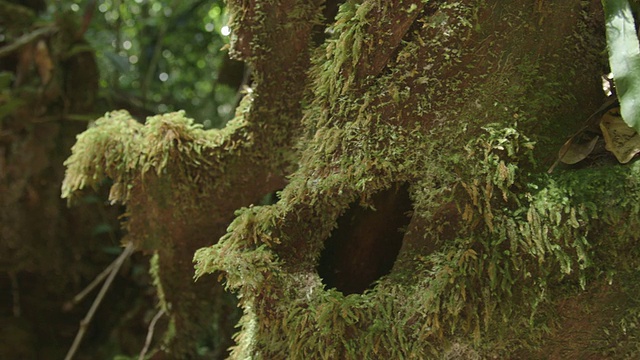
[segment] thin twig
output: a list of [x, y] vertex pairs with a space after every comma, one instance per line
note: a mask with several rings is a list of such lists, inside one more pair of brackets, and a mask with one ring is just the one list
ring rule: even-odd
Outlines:
[[[117, 259], [109, 265], [84, 289], [79, 293], [71, 300], [67, 302], [63, 305], [63, 311], [69, 311], [76, 305], [83, 300], [86, 295], [90, 292], [101, 282], [106, 278], [114, 266]], [[102, 221], [106, 221], [108, 217], [104, 209], [104, 207], [99, 204], [97, 206], [97, 210]], [[117, 240], [114, 232], [111, 228], [108, 232], [110, 238], [114, 244]]]
[[116, 259], [103, 270], [100, 274], [96, 276], [94, 280], [71, 300], [67, 302], [63, 305], [63, 310], [68, 311], [72, 310], [74, 306], [83, 300], [85, 296], [89, 293], [110, 274], [115, 264], [118, 259]]
[[162, 315], [164, 315], [165, 311], [164, 309], [160, 309], [162, 310], [158, 311], [151, 321], [149, 325], [148, 331], [146, 339], [145, 344], [139, 356], [138, 360], [143, 360], [150, 346], [151, 342], [153, 338], [153, 335], [156, 323]]
[[58, 29], [52, 26], [50, 27], [46, 27], [40, 28], [24, 35], [18, 38], [8, 45], [0, 48], [0, 58], [6, 56], [19, 49], [23, 46], [28, 44], [36, 40], [41, 37], [57, 31]]
[[97, 309], [123, 263], [130, 255], [133, 251], [134, 248], [133, 243], [129, 242], [124, 250], [114, 262], [111, 271], [108, 276], [85, 317], [80, 322], [79, 330], [64, 360], [71, 360], [75, 354], [90, 323]]

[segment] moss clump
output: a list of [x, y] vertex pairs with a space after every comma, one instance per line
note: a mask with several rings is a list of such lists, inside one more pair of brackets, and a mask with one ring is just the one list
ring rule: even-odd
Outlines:
[[249, 147], [252, 142], [239, 142], [249, 136], [243, 132], [240, 120], [236, 118], [225, 129], [205, 131], [201, 125], [184, 116], [184, 112], [179, 112], [150, 117], [145, 125], [140, 124], [125, 111], [116, 111], [107, 114], [95, 122], [91, 128], [79, 135], [76, 143], [72, 149], [72, 156], [65, 161], [67, 172], [62, 188], [62, 197], [71, 198], [76, 190], [91, 186], [96, 188], [104, 178], [111, 178], [114, 183], [109, 200], [127, 203], [134, 179], [152, 170], [158, 175], [162, 174], [170, 163], [183, 167], [188, 180], [203, 185], [203, 180], [193, 171], [213, 170], [220, 173], [225, 169], [217, 167], [221, 158], [240, 151], [241, 147]]

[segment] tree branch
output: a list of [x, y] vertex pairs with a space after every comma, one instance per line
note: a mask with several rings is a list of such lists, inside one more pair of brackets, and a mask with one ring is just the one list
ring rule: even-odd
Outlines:
[[71, 360], [75, 354], [90, 323], [97, 309], [123, 263], [131, 254], [134, 249], [133, 243], [129, 242], [124, 250], [114, 262], [109, 266], [112, 268], [110, 273], [88, 312], [85, 317], [80, 322], [80, 327], [72, 345], [64, 359], [67, 360]]

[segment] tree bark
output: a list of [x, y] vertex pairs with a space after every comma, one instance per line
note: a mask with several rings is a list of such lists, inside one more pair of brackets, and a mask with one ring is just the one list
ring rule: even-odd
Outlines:
[[[105, 176], [115, 179], [111, 198], [128, 204], [130, 240], [158, 254], [157, 285], [176, 327], [168, 352], [184, 358], [194, 355], [192, 337], [212, 322], [210, 298], [220, 296], [209, 273], [223, 273], [226, 287], [237, 293], [243, 313], [230, 357], [264, 359], [457, 358], [565, 356], [571, 342], [592, 344], [578, 334], [615, 333], [615, 339], [577, 349], [569, 354], [585, 358], [603, 353], [625, 356], [634, 350], [633, 303], [621, 301], [615, 305], [625, 309], [612, 318], [626, 323], [624, 330], [606, 326], [612, 297], [637, 294], [619, 279], [633, 279], [636, 266], [638, 167], [599, 162], [585, 169], [567, 168], [550, 175], [546, 172], [561, 145], [601, 103], [600, 74], [605, 71], [603, 15], [598, 1], [401, 1], [345, 1], [325, 31], [327, 39], [312, 34], [314, 24], [320, 26], [320, 5], [293, 1], [229, 1], [234, 41], [231, 54], [248, 61], [255, 72], [255, 85], [239, 107], [236, 119], [221, 131], [201, 131], [179, 113], [150, 118], [144, 127], [131, 122], [125, 113], [111, 113], [80, 138], [69, 161], [64, 188], [67, 196]], [[607, 289], [590, 303], [598, 309], [586, 325], [565, 319], [586, 314], [578, 299], [594, 289]], [[276, 204], [255, 207], [262, 195], [284, 187]], [[199, 247], [216, 242], [195, 252], [197, 284], [190, 283], [190, 254]], [[243, 206], [227, 229], [233, 210]]]
[[[329, 38], [315, 54], [311, 71], [313, 100], [304, 110], [305, 137], [301, 140], [299, 165], [277, 204], [242, 210], [219, 243], [196, 252], [197, 276], [222, 269], [229, 287], [239, 293], [244, 314], [231, 358], [449, 358], [563, 356], [559, 349], [580, 337], [559, 320], [572, 315], [560, 306], [562, 298], [577, 299], [582, 289], [597, 288], [612, 274], [637, 261], [621, 252], [634, 244], [637, 208], [633, 204], [616, 211], [601, 205], [620, 197], [604, 189], [615, 188], [618, 194], [637, 192], [636, 167], [625, 168], [607, 163], [581, 170], [567, 169], [551, 176], [545, 173], [560, 146], [600, 104], [599, 76], [604, 70], [602, 12], [598, 2], [570, 1], [545, 2], [347, 1], [341, 6]], [[596, 356], [598, 346], [587, 346], [572, 353], [579, 356]], [[633, 342], [607, 344], [620, 354], [633, 348]], [[612, 295], [630, 290], [613, 286], [607, 289]], [[401, 188], [408, 192], [409, 208], [404, 204]], [[401, 236], [392, 235], [404, 223]], [[400, 211], [407, 219], [394, 220]], [[551, 328], [545, 343], [540, 337]]]
[[74, 147], [74, 155], [67, 160], [68, 169], [63, 188], [63, 196], [70, 197], [79, 189], [90, 185], [95, 186], [101, 178], [108, 177], [114, 180], [110, 198], [127, 204], [127, 241], [133, 241], [138, 249], [154, 252], [154, 274], [161, 305], [171, 317], [171, 330], [165, 336], [164, 345], [153, 358], [190, 359], [201, 357], [199, 347], [214, 346], [203, 358], [221, 358], [230, 343], [234, 318], [225, 314], [234, 314], [235, 302], [224, 296], [222, 287], [213, 276], [193, 282], [193, 254], [196, 249], [216, 242], [225, 232], [236, 209], [258, 203], [267, 195], [284, 187], [286, 175], [295, 164], [294, 142], [300, 130], [301, 106], [310, 56], [308, 46], [312, 28], [319, 18], [319, 3], [286, 1], [278, 4], [238, 9], [231, 22], [237, 40], [230, 54], [246, 60], [252, 69], [253, 87], [243, 100], [234, 119], [222, 131], [204, 131], [181, 113], [176, 113], [150, 118], [145, 126], [138, 124], [125, 112], [114, 112], [97, 121], [96, 127], [83, 134]]

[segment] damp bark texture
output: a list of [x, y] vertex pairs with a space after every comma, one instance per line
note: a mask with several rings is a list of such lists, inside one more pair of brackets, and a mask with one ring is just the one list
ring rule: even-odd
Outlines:
[[[635, 349], [633, 327], [607, 324], [635, 323], [633, 303], [615, 303], [622, 310], [610, 323], [612, 299], [638, 290], [624, 285], [637, 266], [639, 168], [602, 161], [585, 168], [566, 168], [547, 174], [558, 148], [601, 103], [600, 74], [605, 71], [603, 15], [599, 1], [347, 1], [339, 6], [335, 19], [323, 20], [321, 4], [293, 0], [279, 1], [229, 1], [234, 42], [231, 53], [253, 65], [256, 83], [239, 108], [235, 119], [223, 131], [202, 131], [179, 113], [150, 118], [144, 127], [127, 121], [127, 114], [111, 113], [80, 139], [68, 164], [66, 196], [104, 176], [114, 178], [113, 199], [128, 204], [130, 237], [141, 247], [158, 253], [158, 282], [176, 322], [174, 342], [193, 346], [183, 341], [193, 324], [210, 325], [207, 315], [217, 300], [215, 278], [222, 273], [224, 286], [238, 296], [243, 313], [230, 355], [232, 359], [486, 358], [586, 357], [603, 352], [624, 357]], [[598, 309], [584, 325], [570, 321], [583, 311], [577, 301], [589, 290], [602, 294], [590, 302]], [[276, 204], [257, 206], [259, 196], [283, 187]], [[189, 256], [198, 247], [195, 256], [197, 283], [192, 284]], [[102, 132], [110, 134], [101, 142], [95, 141]], [[600, 340], [598, 333], [618, 334]]]

